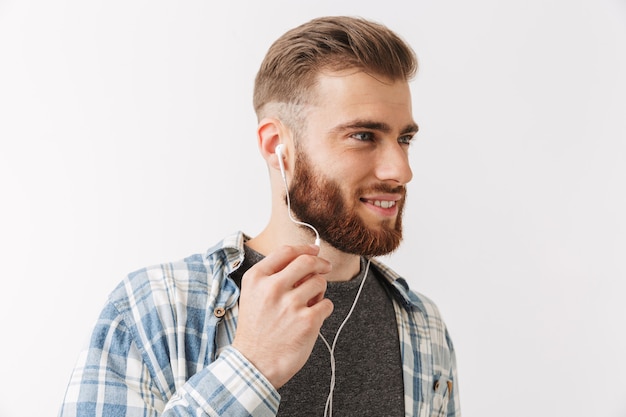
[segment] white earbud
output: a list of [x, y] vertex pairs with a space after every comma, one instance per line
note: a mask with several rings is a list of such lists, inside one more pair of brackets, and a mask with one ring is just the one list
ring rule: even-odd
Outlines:
[[281, 174], [284, 180], [286, 180], [286, 177], [284, 163], [283, 159], [284, 157], [283, 151], [285, 145], [281, 143], [281, 144], [277, 145], [275, 149], [275, 152], [278, 157], [279, 166], [280, 168]]

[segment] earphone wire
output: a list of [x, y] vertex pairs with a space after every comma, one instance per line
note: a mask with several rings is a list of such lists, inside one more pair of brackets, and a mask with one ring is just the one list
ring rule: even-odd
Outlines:
[[[320, 329], [319, 335], [329, 352], [330, 357], [331, 375], [329, 394], [327, 398], [324, 410], [324, 417], [332, 417], [332, 411], [333, 395], [335, 386], [336, 372], [336, 366], [334, 352], [338, 339], [339, 335], [351, 316], [356, 306], [361, 293], [370, 268], [371, 259], [368, 259], [363, 278], [360, 284], [356, 295], [352, 305], [348, 313], [338, 329], [333, 340], [332, 347], [322, 334]], [[310, 224], [296, 220], [293, 216], [291, 209], [289, 189], [282, 158], [282, 153], [279, 149], [284, 145], [278, 145], [277, 150], [279, 161], [279, 165], [282, 178], [285, 186], [288, 214], [289, 218], [293, 223], [310, 228], [316, 235], [315, 245], [320, 247], [320, 237], [316, 228]]]
[[351, 316], [356, 306], [368, 274], [371, 261], [371, 259], [368, 259], [366, 269], [353, 303], [348, 313], [336, 333], [331, 347], [326, 339], [320, 331], [319, 335], [329, 351], [331, 367], [331, 377], [329, 393], [326, 402], [324, 412], [324, 417], [332, 417], [333, 396], [335, 387], [336, 375], [336, 365], [334, 352], [339, 335]]
[[[296, 220], [293, 216], [291, 208], [289, 190], [285, 172], [282, 161], [280, 159], [279, 164], [282, 178], [284, 183], [286, 194], [287, 203], [288, 209], [288, 215], [291, 221], [296, 224], [308, 227], [315, 233], [316, 238], [314, 244], [319, 247], [321, 243], [319, 233], [315, 227], [308, 223], [303, 222]], [[279, 155], [279, 158], [282, 158], [282, 155]]]

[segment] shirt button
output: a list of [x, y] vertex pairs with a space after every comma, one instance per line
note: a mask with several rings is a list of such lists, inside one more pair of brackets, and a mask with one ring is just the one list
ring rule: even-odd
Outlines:
[[215, 317], [220, 318], [222, 318], [225, 314], [225, 309], [222, 307], [217, 307], [214, 309], [214, 313]]
[[237, 268], [240, 264], [241, 262], [238, 260], [233, 263], [233, 268]]
[[434, 385], [434, 390], [437, 391], [439, 390], [440, 383], [439, 380], [437, 380]]

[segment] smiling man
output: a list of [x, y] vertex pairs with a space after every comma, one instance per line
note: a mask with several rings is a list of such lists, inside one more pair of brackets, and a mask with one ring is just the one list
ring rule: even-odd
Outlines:
[[407, 82], [378, 77], [359, 70], [333, 71], [329, 68], [319, 73], [312, 101], [307, 110], [306, 128], [301, 132], [303, 137], [296, 149], [296, 160], [294, 164], [294, 176], [290, 191], [293, 201], [292, 209], [300, 219], [315, 225], [325, 242], [344, 253], [374, 256], [388, 254], [400, 244], [402, 212], [406, 193], [405, 186], [413, 177], [408, 162], [408, 147], [418, 128], [412, 119], [410, 94]]
[[256, 136], [261, 154], [268, 164], [272, 193], [272, 213], [265, 229], [254, 238], [239, 232], [227, 237], [203, 254], [133, 272], [112, 292], [92, 335], [90, 346], [81, 356], [69, 385], [60, 416], [460, 416], [455, 356], [451, 340], [434, 303], [409, 289], [405, 280], [374, 258], [394, 251], [402, 241], [402, 215], [407, 183], [413, 178], [408, 159], [409, 146], [418, 129], [412, 114], [409, 82], [417, 70], [416, 57], [408, 45], [386, 27], [360, 18], [330, 17], [313, 20], [284, 34], [270, 48], [256, 77], [254, 102], [259, 122]]

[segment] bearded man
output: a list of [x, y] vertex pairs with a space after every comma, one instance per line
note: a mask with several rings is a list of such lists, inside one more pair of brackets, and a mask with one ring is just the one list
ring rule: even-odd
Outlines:
[[385, 26], [359, 18], [330, 17], [313, 20], [285, 33], [271, 46], [257, 75], [253, 100], [258, 118], [257, 140], [260, 152], [267, 163], [272, 191], [272, 212], [266, 227], [255, 238], [239, 232], [227, 237], [205, 253], [131, 273], [112, 293], [93, 332], [90, 347], [82, 354], [69, 385], [60, 416], [368, 416], [460, 416], [454, 348], [436, 306], [429, 299], [410, 290], [405, 280], [374, 258], [394, 251], [402, 240], [402, 213], [406, 197], [406, 184], [413, 178], [408, 158], [410, 144], [419, 129], [413, 118], [409, 84], [418, 66], [411, 47]]

